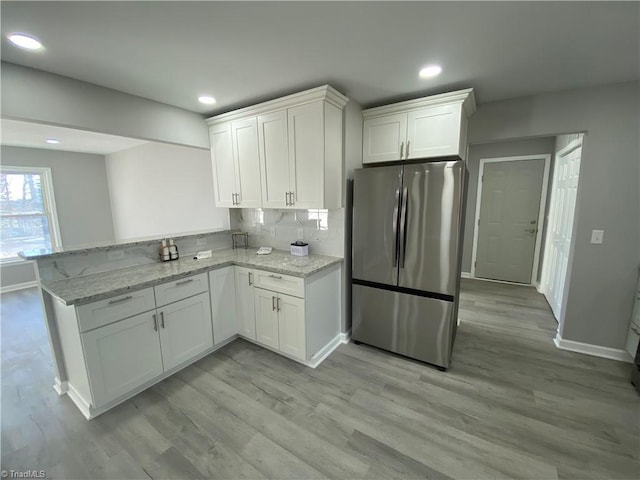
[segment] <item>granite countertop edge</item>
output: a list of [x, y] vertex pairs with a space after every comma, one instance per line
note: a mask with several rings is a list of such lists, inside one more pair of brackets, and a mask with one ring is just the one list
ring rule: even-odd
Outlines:
[[[92, 290], [83, 283], [81, 287], [75, 287], [81, 292], [74, 292], [73, 286], [68, 293], [64, 288], [71, 282], [77, 282], [88, 277], [77, 277], [40, 283], [41, 288], [67, 306], [71, 305], [78, 306], [155, 286], [182, 278], [207, 272], [231, 266], [238, 266], [257, 269], [302, 278], [306, 278], [333, 266], [343, 262], [344, 258], [321, 255], [310, 255], [302, 258], [321, 259], [322, 263], [309, 268], [292, 265], [288, 265], [284, 267], [263, 264], [259, 262], [239, 259], [230, 259], [218, 261], [214, 258], [202, 260], [181, 259], [180, 271], [174, 272], [158, 272], [153, 270], [162, 269], [163, 265], [172, 266], [173, 262], [168, 262], [164, 264], [153, 264], [136, 267], [130, 267], [89, 275], [98, 285], [101, 277], [106, 279], [107, 287], [103, 288], [97, 286]], [[107, 280], [118, 273], [126, 275], [125, 270], [135, 269], [148, 269], [149, 278], [122, 287], [112, 289]]]

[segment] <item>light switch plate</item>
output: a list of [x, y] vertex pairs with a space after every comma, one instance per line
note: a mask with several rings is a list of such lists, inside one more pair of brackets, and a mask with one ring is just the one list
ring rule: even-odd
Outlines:
[[594, 244], [602, 244], [603, 242], [604, 230], [592, 230], [591, 239], [591, 243]]

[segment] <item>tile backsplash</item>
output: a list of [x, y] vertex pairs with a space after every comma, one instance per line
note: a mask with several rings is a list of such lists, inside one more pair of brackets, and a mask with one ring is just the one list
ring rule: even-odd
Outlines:
[[249, 236], [249, 243], [250, 247], [269, 246], [278, 249], [289, 250], [291, 243], [299, 239], [303, 240], [309, 244], [309, 253], [344, 257], [344, 209], [322, 210], [237, 209], [230, 209], [230, 215], [231, 229], [247, 232]]

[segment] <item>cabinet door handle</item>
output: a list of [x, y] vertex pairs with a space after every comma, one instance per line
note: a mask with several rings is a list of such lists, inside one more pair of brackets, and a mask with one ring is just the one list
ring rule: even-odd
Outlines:
[[193, 279], [189, 279], [181, 281], [175, 283], [176, 286], [181, 286], [190, 283], [194, 281]]
[[133, 296], [129, 296], [131, 295], [127, 296], [122, 298], [109, 301], [108, 304], [111, 305], [120, 303], [133, 299]]
[[278, 296], [277, 301], [277, 311], [279, 312], [281, 309], [281, 300]]
[[631, 330], [638, 335], [640, 335], [640, 330], [635, 327], [636, 326], [631, 325]]
[[248, 283], [250, 286], [253, 285], [252, 276], [253, 275], [252, 272], [249, 272], [248, 275]]
[[231, 194], [232, 198], [232, 205], [233, 205], [237, 204], [235, 202], [235, 193], [233, 193]]
[[290, 206], [294, 206], [295, 202], [294, 197], [294, 192], [289, 192], [290, 196]]
[[291, 205], [290, 198], [290, 192], [285, 192], [285, 202], [286, 206], [290, 206]]
[[154, 324], [154, 331], [158, 332], [158, 328], [157, 315], [154, 313], [152, 316]]
[[400, 159], [404, 158], [403, 157], [404, 149], [404, 142], [402, 142], [400, 148]]
[[276, 297], [273, 297], [272, 295], [272, 311], [275, 311], [276, 309]]
[[407, 159], [409, 158], [410, 146], [410, 141], [407, 141], [406, 157]]
[[282, 279], [282, 276], [270, 274], [269, 277], [271, 278], [278, 279]]
[[160, 323], [162, 328], [164, 329], [165, 327], [164, 316], [164, 312], [160, 312]]

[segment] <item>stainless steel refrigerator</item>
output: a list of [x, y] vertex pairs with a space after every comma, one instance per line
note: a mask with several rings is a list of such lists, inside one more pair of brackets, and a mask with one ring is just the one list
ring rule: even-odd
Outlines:
[[466, 186], [466, 169], [463, 161], [443, 161], [426, 163], [363, 168], [354, 172], [353, 202], [352, 285], [352, 337], [354, 341], [370, 345], [435, 365], [442, 369], [449, 368], [457, 325], [464, 209]]

